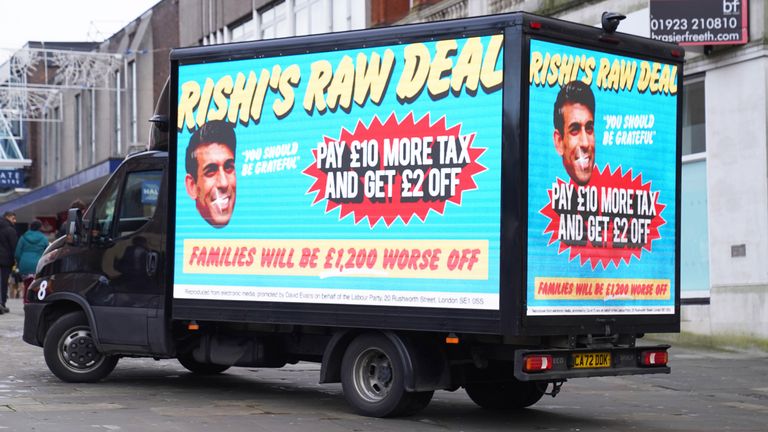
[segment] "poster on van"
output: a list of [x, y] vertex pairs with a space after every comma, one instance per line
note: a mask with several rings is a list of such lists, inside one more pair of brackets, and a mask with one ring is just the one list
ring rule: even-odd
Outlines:
[[499, 253], [503, 59], [503, 35], [494, 35], [299, 55], [180, 65], [178, 71], [176, 205], [174, 298], [499, 310]]
[[530, 41], [529, 102], [528, 218], [527, 311], [528, 316], [567, 315], [674, 314], [675, 296], [676, 193], [678, 73], [675, 65], [535, 40]]

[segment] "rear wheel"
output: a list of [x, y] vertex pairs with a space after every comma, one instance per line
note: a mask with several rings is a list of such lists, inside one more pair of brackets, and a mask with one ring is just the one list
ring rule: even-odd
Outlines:
[[119, 357], [104, 354], [98, 351], [86, 317], [83, 312], [73, 312], [60, 317], [48, 330], [44, 343], [44, 355], [46, 363], [51, 371], [60, 379], [67, 382], [96, 382], [106, 377], [116, 366]]
[[392, 342], [381, 334], [364, 334], [354, 339], [345, 352], [342, 363], [342, 386], [345, 398], [350, 405], [360, 414], [373, 417], [389, 417], [410, 415], [426, 407], [433, 396], [433, 391], [417, 392], [407, 392], [404, 387], [405, 367], [396, 348]]
[[494, 382], [483, 382], [469, 383], [465, 385], [465, 389], [469, 397], [478, 405], [483, 408], [495, 410], [515, 410], [528, 407], [539, 401], [542, 397], [547, 387], [547, 383], [540, 383], [531, 381], [525, 382], [514, 379], [510, 381]]
[[201, 375], [213, 375], [221, 373], [230, 368], [230, 366], [199, 362], [195, 360], [191, 352], [180, 354], [176, 357], [181, 365], [191, 372]]

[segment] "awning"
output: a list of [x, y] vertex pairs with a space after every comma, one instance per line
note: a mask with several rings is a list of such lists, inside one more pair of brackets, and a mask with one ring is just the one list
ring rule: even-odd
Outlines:
[[51, 217], [62, 211], [66, 211], [73, 200], [80, 199], [88, 205], [101, 188], [109, 175], [117, 169], [123, 159], [110, 159], [61, 180], [33, 190], [27, 193], [18, 190], [7, 194], [6, 197], [14, 197], [0, 204], [0, 215], [6, 211], [12, 211], [16, 213], [18, 222], [27, 223], [39, 217]]

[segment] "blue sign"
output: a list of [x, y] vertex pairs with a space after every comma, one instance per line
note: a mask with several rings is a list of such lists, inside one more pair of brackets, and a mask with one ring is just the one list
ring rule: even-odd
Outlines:
[[15, 170], [0, 170], [0, 187], [6, 187], [4, 188], [13, 187], [24, 187], [24, 171], [21, 169], [17, 169]]
[[141, 203], [145, 205], [157, 205], [157, 203], [160, 187], [160, 181], [144, 181], [142, 184], [141, 199]]

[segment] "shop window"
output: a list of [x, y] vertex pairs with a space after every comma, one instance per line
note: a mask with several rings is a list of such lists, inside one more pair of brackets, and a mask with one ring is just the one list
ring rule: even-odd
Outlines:
[[683, 99], [683, 110], [682, 151], [683, 155], [702, 153], [706, 151], [705, 114], [705, 102], [704, 79], [697, 79], [685, 83]]
[[682, 144], [683, 161], [681, 173], [681, 246], [680, 250], [681, 274], [681, 296], [683, 304], [693, 304], [708, 303], [710, 294], [709, 261], [708, 216], [705, 118], [705, 103], [704, 80], [700, 78], [689, 80], [685, 83], [683, 101], [683, 117]]

